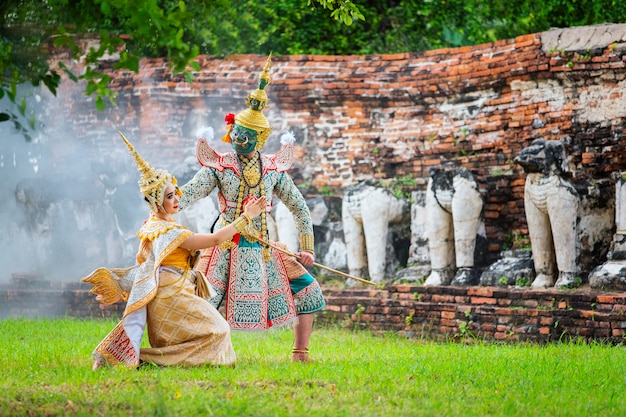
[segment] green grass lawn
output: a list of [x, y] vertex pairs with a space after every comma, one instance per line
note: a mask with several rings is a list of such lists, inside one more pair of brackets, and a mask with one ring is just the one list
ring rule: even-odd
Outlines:
[[315, 329], [311, 345], [312, 356], [319, 361], [308, 365], [290, 363], [290, 350], [293, 338], [292, 331], [275, 331], [267, 333], [233, 333], [232, 337], [238, 360], [236, 368], [160, 368], [149, 366], [135, 370], [112, 368], [91, 372], [91, 351], [116, 323], [111, 320], [47, 319], [42, 320], [11, 319], [0, 321], [0, 333], [4, 342], [0, 345], [0, 416], [389, 416], [626, 416], [626, 352], [625, 347], [600, 344], [570, 343], [540, 346], [527, 344], [507, 345], [482, 342], [464, 343], [443, 343], [407, 339], [390, 333], [378, 335], [335, 327]]

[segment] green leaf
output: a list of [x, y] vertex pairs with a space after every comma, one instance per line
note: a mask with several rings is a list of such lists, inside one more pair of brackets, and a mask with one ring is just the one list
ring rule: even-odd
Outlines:
[[108, 84], [110, 82], [110, 78], [111, 78], [108, 74], [104, 74], [98, 83], [100, 88], [105, 88]]
[[97, 89], [97, 87], [96, 83], [91, 80], [86, 85], [85, 93], [88, 97], [89, 96], [94, 93]]
[[195, 60], [189, 63], [189, 66], [196, 71], [200, 71], [201, 69], [201, 67], [199, 63]]
[[18, 110], [22, 116], [25, 116], [26, 109], [27, 105], [26, 100], [24, 97], [22, 97], [18, 106]]
[[44, 84], [49, 90], [52, 94], [56, 96], [56, 92], [59, 85], [60, 85], [61, 79], [60, 75], [55, 71], [50, 69], [50, 73], [45, 75], [42, 80]]
[[100, 7], [102, 12], [105, 16], [109, 16], [111, 13], [111, 6], [108, 2], [104, 1], [103, 0]]
[[59, 61], [59, 65], [64, 72], [72, 81], [76, 82], [78, 81], [78, 77], [61, 61]]
[[15, 103], [16, 93], [16, 83], [11, 81], [9, 89], [7, 92], [7, 95], [10, 101], [14, 103]]
[[106, 106], [101, 96], [98, 96], [96, 99], [96, 108], [98, 111], [102, 111], [104, 110]]
[[7, 113], [1, 112], [0, 115], [0, 122], [5, 122], [11, 119], [11, 116]]

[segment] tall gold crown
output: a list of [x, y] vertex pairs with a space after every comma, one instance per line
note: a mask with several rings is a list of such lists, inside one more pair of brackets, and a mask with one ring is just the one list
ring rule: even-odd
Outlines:
[[[164, 197], [164, 191], [170, 183], [176, 186], [178, 181], [167, 171], [162, 169], [154, 169], [148, 162], [144, 160], [134, 148], [121, 131], [118, 132], [126, 144], [131, 154], [134, 158], [141, 177], [138, 183], [141, 192], [144, 197], [146, 202], [152, 211], [156, 213], [162, 204]], [[180, 191], [177, 186], [177, 192], [180, 196]]]
[[263, 147], [272, 129], [262, 111], [269, 105], [269, 99], [265, 90], [265, 87], [270, 84], [270, 77], [269, 73], [271, 60], [271, 52], [260, 76], [258, 88], [249, 95], [246, 101], [248, 108], [235, 115], [235, 123], [247, 128], [255, 130], [258, 136], [256, 150]]

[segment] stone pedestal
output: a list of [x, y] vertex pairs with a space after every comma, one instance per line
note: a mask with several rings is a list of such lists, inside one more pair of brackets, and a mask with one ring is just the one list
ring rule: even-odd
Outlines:
[[527, 286], [534, 280], [535, 276], [533, 261], [530, 250], [512, 250], [502, 252], [502, 258], [488, 268], [481, 274], [480, 283], [483, 286]]

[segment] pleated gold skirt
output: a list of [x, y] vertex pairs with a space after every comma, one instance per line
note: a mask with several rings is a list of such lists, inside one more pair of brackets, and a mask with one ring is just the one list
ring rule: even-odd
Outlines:
[[197, 295], [196, 277], [192, 271], [184, 271], [181, 275], [177, 271], [162, 269], [159, 276], [159, 287], [156, 297], [147, 305], [147, 323], [150, 348], [140, 348], [140, 358], [143, 362], [152, 363], [162, 366], [195, 366], [207, 364], [212, 365], [234, 365], [236, 357], [231, 341], [229, 324], [217, 310], [204, 298]]

